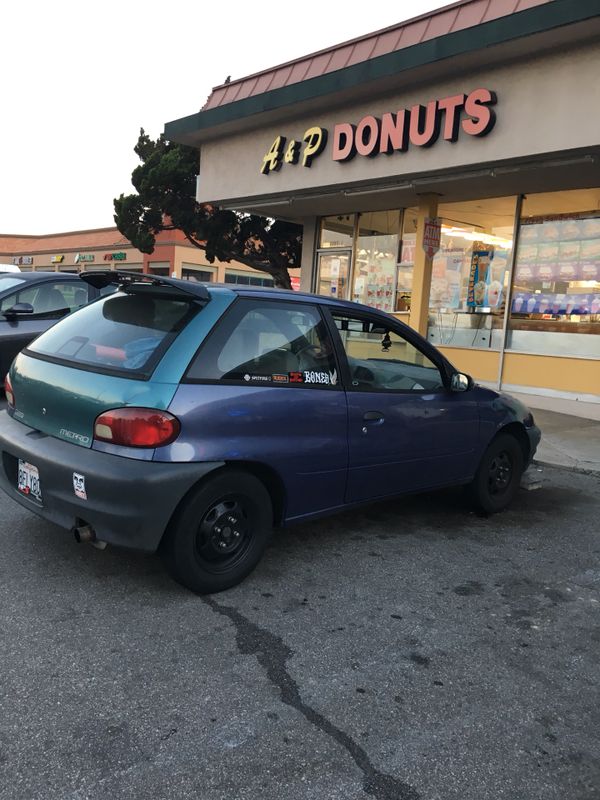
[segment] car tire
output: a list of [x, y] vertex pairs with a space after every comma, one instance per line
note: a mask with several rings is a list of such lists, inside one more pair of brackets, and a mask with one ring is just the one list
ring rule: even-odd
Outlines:
[[499, 512], [508, 506], [516, 494], [518, 490], [524, 469], [524, 459], [521, 447], [516, 438], [509, 434], [499, 434], [490, 444], [484, 454], [472, 483], [468, 486], [470, 496], [473, 503], [478, 510], [488, 514]]
[[257, 565], [266, 548], [273, 523], [273, 513], [270, 495], [262, 483], [254, 476], [240, 470], [224, 470], [200, 485], [187, 496], [173, 518], [161, 543], [160, 554], [167, 569], [175, 580], [195, 593], [202, 594], [216, 593], [230, 588], [241, 582]]

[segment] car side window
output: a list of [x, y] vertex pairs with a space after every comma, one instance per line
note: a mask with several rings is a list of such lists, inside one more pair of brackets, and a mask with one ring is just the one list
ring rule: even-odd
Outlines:
[[398, 392], [427, 392], [443, 390], [444, 386], [440, 371], [431, 359], [392, 328], [388, 328], [379, 321], [334, 312], [332, 315], [346, 354], [350, 372], [351, 385], [355, 390]]
[[33, 315], [27, 315], [29, 319], [38, 316], [46, 318], [57, 318], [84, 305], [88, 302], [88, 295], [89, 287], [73, 282], [48, 282], [37, 284], [30, 286], [3, 299], [0, 305], [0, 311], [5, 311], [18, 303], [29, 303], [33, 308]]
[[323, 388], [335, 387], [338, 383], [337, 370], [330, 336], [317, 307], [309, 304], [291, 303], [245, 298], [240, 298], [234, 305], [202, 346], [188, 370], [187, 380], [243, 383], [249, 385], [309, 386]]

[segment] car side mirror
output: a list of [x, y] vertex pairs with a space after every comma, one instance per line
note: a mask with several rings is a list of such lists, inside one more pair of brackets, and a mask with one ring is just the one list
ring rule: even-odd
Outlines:
[[22, 303], [17, 303], [10, 308], [4, 311], [3, 313], [6, 318], [13, 318], [21, 315], [34, 314], [34, 307], [29, 303]]
[[472, 379], [468, 374], [457, 372], [452, 375], [451, 382], [451, 390], [455, 392], [461, 392], [468, 391], [472, 387], [473, 383]]

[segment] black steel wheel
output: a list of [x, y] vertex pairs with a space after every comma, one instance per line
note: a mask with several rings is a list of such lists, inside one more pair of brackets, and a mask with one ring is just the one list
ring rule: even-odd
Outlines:
[[509, 434], [499, 434], [490, 444], [484, 454], [474, 479], [469, 488], [472, 499], [477, 508], [486, 513], [495, 513], [503, 509], [510, 504], [518, 490], [523, 472], [524, 462], [523, 452], [519, 443], [515, 437]]
[[214, 593], [230, 588], [243, 580], [255, 567], [265, 550], [272, 525], [272, 507], [270, 495], [263, 484], [251, 474], [236, 470], [224, 470], [202, 484], [187, 497], [171, 523], [161, 544], [161, 555], [172, 577], [186, 587], [199, 594]]

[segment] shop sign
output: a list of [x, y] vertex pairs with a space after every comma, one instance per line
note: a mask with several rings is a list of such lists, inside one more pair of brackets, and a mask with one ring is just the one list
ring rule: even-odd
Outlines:
[[55, 263], [59, 264], [63, 263], [64, 259], [64, 255], [55, 255], [51, 257], [51, 263]]
[[423, 248], [428, 258], [432, 258], [438, 251], [440, 247], [441, 231], [442, 221], [440, 217], [432, 218], [427, 217], [425, 221], [423, 237]]
[[74, 257], [74, 264], [85, 262], [94, 262], [96, 257], [92, 254], [87, 254], [77, 253]]
[[29, 256], [18, 256], [12, 258], [12, 264], [19, 266], [24, 265], [31, 266], [33, 263], [33, 257]]
[[118, 252], [114, 253], [108, 253], [103, 256], [105, 261], [122, 261], [126, 260], [127, 254], [124, 252]]
[[330, 138], [326, 128], [318, 126], [309, 127], [300, 140], [291, 139], [289, 143], [284, 135], [277, 136], [267, 153], [263, 157], [260, 172], [266, 175], [273, 171], [277, 171], [285, 164], [310, 167], [315, 159], [324, 151], [331, 138], [331, 160], [339, 162], [351, 161], [356, 155], [373, 158], [381, 154], [405, 153], [410, 147], [430, 147], [441, 137], [452, 144], [457, 141], [461, 133], [468, 136], [481, 137], [487, 135], [495, 126], [496, 116], [493, 106], [497, 103], [496, 93], [486, 88], [476, 88], [467, 95], [462, 93], [430, 101], [425, 105], [417, 104], [408, 109], [385, 113], [380, 117], [366, 115], [358, 123], [342, 122], [335, 124]]

